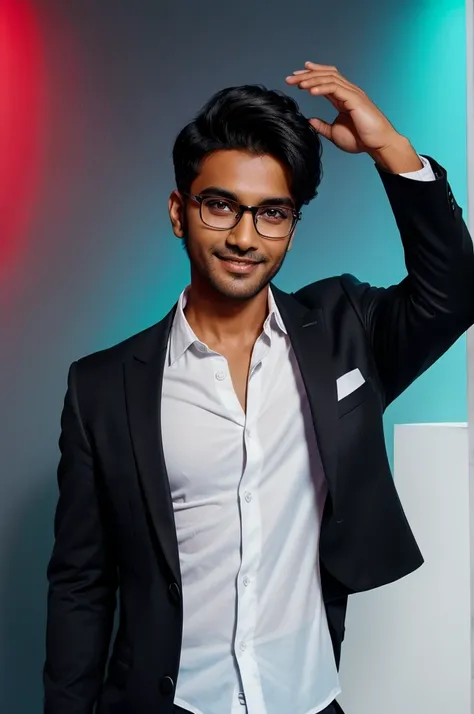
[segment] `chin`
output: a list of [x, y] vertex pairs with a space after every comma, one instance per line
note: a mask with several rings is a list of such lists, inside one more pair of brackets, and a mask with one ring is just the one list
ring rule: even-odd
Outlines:
[[214, 281], [210, 281], [214, 289], [223, 296], [231, 300], [240, 301], [250, 300], [260, 293], [268, 284], [268, 280], [262, 281], [260, 280], [256, 283], [251, 283], [243, 279], [238, 278], [228, 282]]

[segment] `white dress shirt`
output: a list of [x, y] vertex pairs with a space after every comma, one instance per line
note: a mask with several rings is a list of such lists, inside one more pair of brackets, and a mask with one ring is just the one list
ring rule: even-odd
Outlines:
[[[321, 590], [319, 567], [319, 533], [327, 489], [306, 393], [289, 338], [270, 289], [267, 320], [253, 350], [248, 381], [246, 414], [237, 400], [226, 358], [199, 341], [184, 316], [187, 290], [181, 293], [170, 336], [162, 390], [162, 431], [164, 451], [172, 497], [180, 557], [184, 614], [182, 652], [174, 703], [194, 714], [314, 714], [328, 706], [341, 691]], [[424, 169], [404, 176], [420, 180], [435, 179], [430, 163], [422, 157]]]

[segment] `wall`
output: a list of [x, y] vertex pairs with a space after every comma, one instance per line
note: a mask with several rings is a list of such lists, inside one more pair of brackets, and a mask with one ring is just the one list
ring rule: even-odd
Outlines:
[[[1, 7], [0, 93], [5, 110], [0, 123], [0, 328], [2, 339], [0, 438], [2, 496], [0, 500], [0, 699], [3, 711], [23, 713], [39, 710], [44, 631], [45, 569], [52, 542], [52, 520], [56, 496], [57, 437], [67, 369], [73, 359], [118, 341], [158, 320], [171, 306], [189, 277], [186, 258], [170, 231], [165, 200], [173, 186], [170, 152], [175, 134], [212, 93], [221, 87], [242, 83], [260, 83], [285, 90], [284, 77], [307, 59], [336, 64], [349, 79], [362, 86], [420, 151], [435, 156], [447, 169], [459, 203], [466, 205], [465, 124], [465, 20], [462, 0], [341, 0], [337, 3], [307, 2], [294, 6], [280, 0], [266, 6], [243, 0], [237, 5], [181, 3], [59, 0], [3, 0]], [[398, 236], [378, 175], [367, 158], [343, 155], [327, 145], [324, 156], [325, 175], [319, 198], [306, 209], [295, 245], [277, 282], [287, 291], [327, 275], [346, 271], [383, 286], [400, 279], [405, 271]], [[465, 342], [461, 341], [389, 409], [385, 423], [390, 450], [394, 422], [466, 420]], [[307, 115], [333, 116], [330, 106], [292, 90]]]
[[[474, 546], [474, 520], [472, 516], [474, 512], [474, 328], [470, 328], [467, 335], [468, 370], [468, 391], [469, 453], [469, 474], [470, 492], [469, 496], [470, 518], [470, 559], [471, 621], [471, 702], [474, 702]], [[469, 228], [473, 236], [474, 214], [474, 5], [473, 0], [466, 0], [466, 68], [467, 90], [466, 94], [467, 104], [467, 148], [468, 200]]]

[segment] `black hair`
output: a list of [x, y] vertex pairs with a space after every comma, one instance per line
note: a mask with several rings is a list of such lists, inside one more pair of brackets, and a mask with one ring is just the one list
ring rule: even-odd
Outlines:
[[192, 121], [182, 129], [176, 139], [173, 149], [173, 157], [176, 185], [179, 191], [189, 192], [192, 183], [199, 173], [202, 161], [211, 152], [224, 149], [243, 149], [259, 155], [268, 154], [282, 162], [289, 170], [291, 192], [297, 211], [316, 196], [322, 173], [321, 159], [322, 145], [318, 134], [301, 112], [296, 101], [282, 92], [268, 89], [260, 85], [244, 85], [220, 90], [209, 99]]

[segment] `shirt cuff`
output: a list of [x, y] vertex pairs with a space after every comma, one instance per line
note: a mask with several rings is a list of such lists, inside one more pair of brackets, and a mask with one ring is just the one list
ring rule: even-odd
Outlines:
[[430, 163], [428, 159], [423, 156], [418, 156], [423, 164], [423, 168], [417, 171], [399, 174], [402, 177], [414, 180], [423, 181], [432, 181], [436, 180], [436, 178]]

